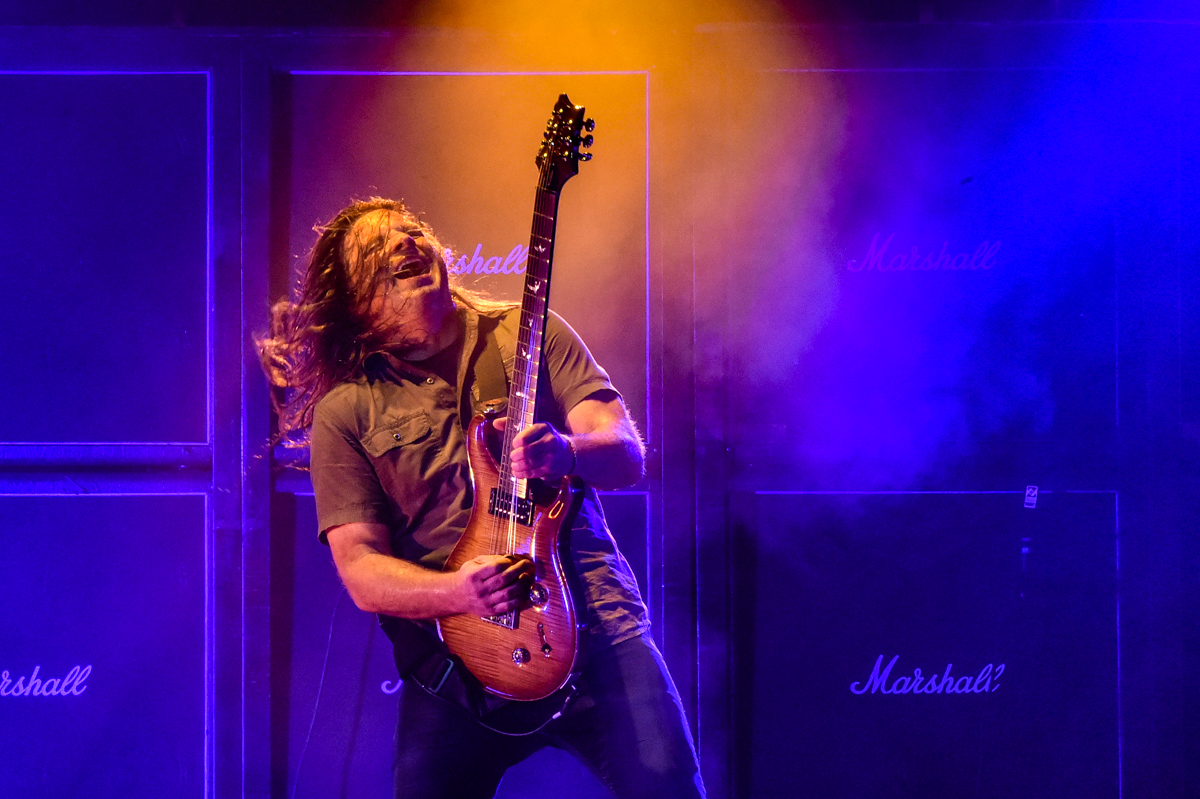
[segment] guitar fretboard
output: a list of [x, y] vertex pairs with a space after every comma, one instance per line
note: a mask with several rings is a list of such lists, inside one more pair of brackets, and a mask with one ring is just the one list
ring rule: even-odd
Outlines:
[[543, 167], [536, 193], [529, 252], [527, 261], [515, 362], [508, 400], [507, 423], [499, 475], [499, 491], [512, 494], [514, 499], [526, 497], [526, 481], [516, 479], [511, 472], [510, 455], [513, 438], [533, 424], [538, 388], [538, 378], [544, 343], [557, 212], [558, 194], [547, 187], [547, 170]]

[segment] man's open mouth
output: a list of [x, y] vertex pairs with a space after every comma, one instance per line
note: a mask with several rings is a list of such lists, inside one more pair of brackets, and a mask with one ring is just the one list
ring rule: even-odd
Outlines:
[[396, 269], [393, 275], [395, 279], [402, 280], [411, 278], [426, 274], [429, 270], [429, 265], [419, 260], [415, 260], [406, 262]]

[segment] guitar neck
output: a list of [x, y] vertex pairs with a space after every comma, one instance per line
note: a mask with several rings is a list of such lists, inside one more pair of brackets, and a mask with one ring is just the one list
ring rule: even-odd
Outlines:
[[525, 481], [513, 479], [509, 463], [512, 441], [516, 435], [533, 424], [538, 388], [538, 375], [543, 354], [559, 194], [546, 187], [544, 169], [535, 197], [531, 236], [525, 276], [516, 354], [508, 400], [506, 433], [500, 468], [501, 485], [513, 485], [518, 496], [525, 496]]

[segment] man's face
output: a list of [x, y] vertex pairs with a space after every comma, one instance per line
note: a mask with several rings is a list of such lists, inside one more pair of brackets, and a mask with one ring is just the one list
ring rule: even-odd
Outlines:
[[370, 305], [372, 327], [387, 337], [391, 346], [402, 356], [414, 360], [430, 357], [446, 345], [446, 325], [452, 323], [454, 312], [445, 263], [433, 242], [426, 239], [410, 218], [391, 210], [377, 210], [365, 214], [354, 222], [346, 237], [343, 255], [352, 270], [364, 270], [362, 277], [378, 274], [380, 281]]

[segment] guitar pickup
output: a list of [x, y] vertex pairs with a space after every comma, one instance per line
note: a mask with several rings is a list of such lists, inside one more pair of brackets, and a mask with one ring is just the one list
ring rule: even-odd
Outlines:
[[533, 525], [534, 505], [532, 500], [524, 498], [516, 498], [514, 509], [514, 497], [510, 494], [501, 493], [498, 488], [493, 487], [490, 493], [488, 510], [491, 515], [507, 518], [512, 518], [520, 524], [529, 527]]

